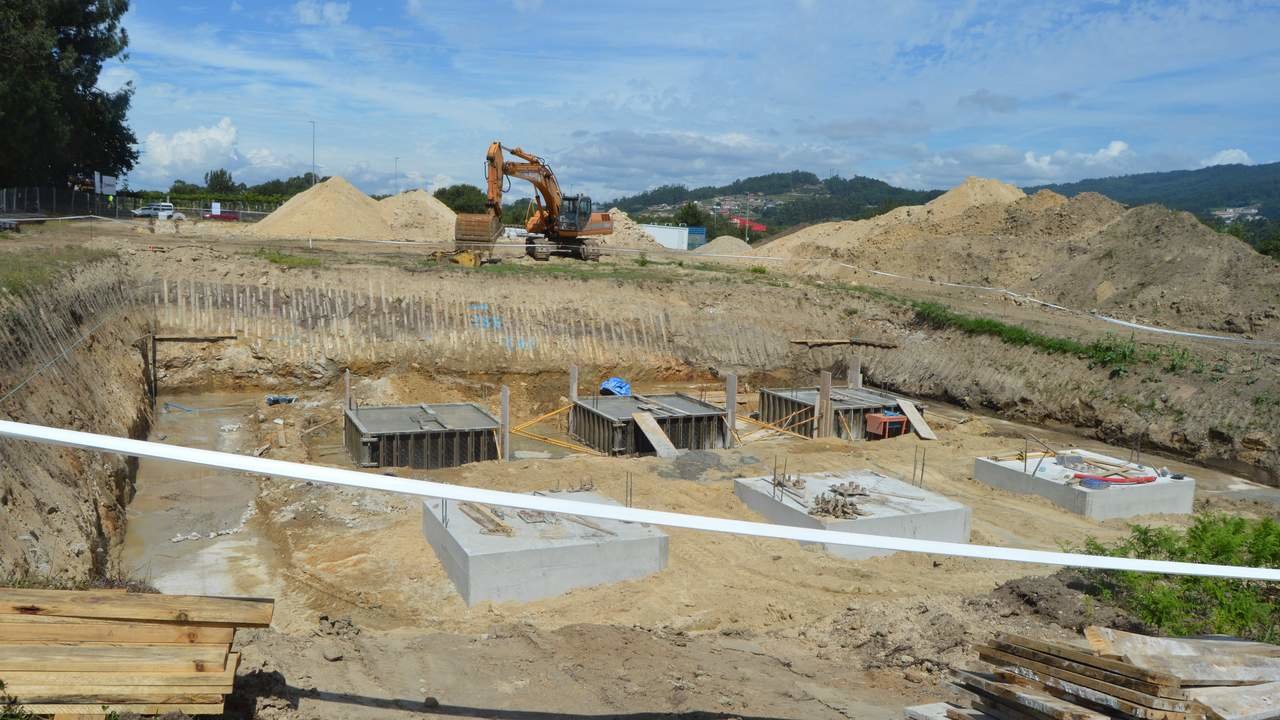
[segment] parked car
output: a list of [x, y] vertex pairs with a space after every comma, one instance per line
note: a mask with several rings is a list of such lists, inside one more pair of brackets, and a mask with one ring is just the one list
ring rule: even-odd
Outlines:
[[150, 217], [162, 219], [183, 219], [180, 213], [176, 214], [180, 217], [175, 217], [175, 211], [173, 203], [161, 202], [146, 205], [133, 211], [134, 217]]
[[202, 217], [209, 220], [230, 221], [240, 221], [240, 213], [237, 211], [222, 211], [216, 214], [211, 212], [204, 213]]

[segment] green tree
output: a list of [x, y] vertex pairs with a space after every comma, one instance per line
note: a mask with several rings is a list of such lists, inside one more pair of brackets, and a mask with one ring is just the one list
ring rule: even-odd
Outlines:
[[187, 195], [200, 193], [204, 193], [204, 188], [198, 185], [179, 179], [174, 181], [168, 192], [173, 195]]
[[123, 174], [132, 168], [137, 158], [136, 137], [125, 121], [133, 90], [131, 83], [112, 94], [96, 88], [104, 61], [125, 56], [128, 39], [120, 21], [129, 8], [128, 0], [100, 0], [96, 2], [75, 2], [71, 0], [44, 0], [40, 2], [0, 0], [0, 109], [0, 159], [0, 186], [15, 184], [63, 183], [70, 174], [102, 171], [108, 174]]
[[434, 196], [446, 205], [456, 213], [480, 213], [486, 210], [487, 195], [483, 191], [473, 185], [465, 184], [456, 184], [435, 190]]
[[695, 203], [691, 202], [687, 202], [680, 207], [674, 214], [673, 219], [677, 224], [682, 224], [691, 227], [706, 227], [709, 216]]
[[225, 169], [219, 168], [205, 173], [204, 178], [205, 186], [208, 192], [215, 193], [237, 193], [241, 192], [245, 189], [243, 184], [239, 185], [236, 184], [230, 171]]

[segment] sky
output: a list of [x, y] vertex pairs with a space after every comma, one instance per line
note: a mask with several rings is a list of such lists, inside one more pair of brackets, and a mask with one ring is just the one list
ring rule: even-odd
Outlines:
[[106, 65], [99, 84], [109, 90], [131, 82], [135, 91], [130, 118], [142, 156], [128, 179], [133, 188], [166, 188], [177, 178], [200, 183], [204, 171], [222, 166], [248, 184], [310, 170], [314, 120], [316, 164], [321, 175], [342, 175], [370, 194], [483, 180], [483, 152], [495, 138], [547, 158], [566, 190], [608, 199], [668, 184], [702, 186], [774, 171], [809, 170], [823, 177], [865, 175], [909, 188], [947, 188], [974, 174], [1024, 186], [1138, 172], [1279, 161], [1280, 2], [955, 2], [697, 1], [387, 0], [135, 1], [124, 22], [131, 40], [127, 59]]

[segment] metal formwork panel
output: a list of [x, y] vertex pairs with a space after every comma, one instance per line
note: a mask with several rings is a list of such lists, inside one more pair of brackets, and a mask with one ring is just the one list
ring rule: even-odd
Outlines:
[[[344, 411], [344, 443], [355, 464], [362, 467], [408, 467], [418, 469], [435, 469], [451, 467], [473, 462], [497, 459], [498, 453], [494, 427], [479, 427], [463, 429], [443, 428], [440, 423], [393, 431], [384, 430], [372, 432], [360, 421], [358, 408]], [[434, 407], [457, 409], [459, 403]], [[422, 405], [429, 412], [434, 406]], [[476, 406], [476, 412], [488, 414]]]
[[[599, 452], [616, 456], [653, 453], [653, 449], [630, 416], [610, 416], [609, 412], [618, 412], [617, 408], [610, 406], [595, 408], [590, 405], [591, 399], [579, 400], [571, 407], [569, 424], [572, 436]], [[722, 410], [716, 409], [698, 413], [684, 412], [682, 408], [670, 408], [667, 414], [655, 415], [654, 419], [677, 449], [709, 449], [726, 447], [728, 430]]]

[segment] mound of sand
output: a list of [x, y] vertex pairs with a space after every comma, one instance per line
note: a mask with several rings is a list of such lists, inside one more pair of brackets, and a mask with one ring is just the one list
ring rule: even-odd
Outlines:
[[664, 249], [651, 234], [645, 231], [623, 211], [615, 207], [608, 211], [613, 224], [613, 231], [611, 235], [595, 236], [600, 245], [606, 247], [658, 251]]
[[753, 247], [741, 239], [730, 235], [722, 235], [704, 245], [691, 251], [696, 254], [748, 255], [755, 253]]
[[339, 176], [335, 176], [293, 197], [276, 210], [252, 227], [252, 234], [259, 237], [292, 238], [392, 239], [390, 229], [383, 217], [377, 202]]
[[383, 220], [398, 239], [445, 243], [452, 242], [454, 238], [456, 215], [451, 209], [428, 192], [421, 190], [414, 190], [383, 199], [378, 204]]
[[1026, 197], [1022, 190], [1014, 186], [995, 180], [970, 176], [959, 185], [924, 205], [927, 217], [935, 221], [963, 214], [973, 208], [990, 205], [1007, 205]]

